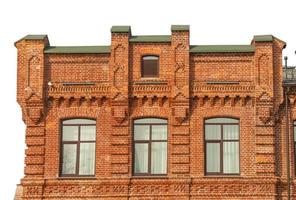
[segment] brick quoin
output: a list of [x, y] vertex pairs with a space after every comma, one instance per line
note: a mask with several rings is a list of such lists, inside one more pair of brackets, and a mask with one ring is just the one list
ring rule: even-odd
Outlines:
[[[32, 200], [61, 199], [65, 200], [90, 199], [118, 200], [135, 199], [177, 199], [181, 200], [198, 199], [246, 199], [287, 199], [287, 161], [284, 104], [282, 58], [282, 49], [286, 46], [284, 42], [270, 35], [254, 36], [250, 45], [189, 45], [189, 25], [172, 25], [171, 35], [159, 36], [133, 36], [129, 26], [113, 26], [111, 30], [111, 46], [97, 46], [55, 47], [50, 45], [47, 35], [28, 35], [15, 43], [17, 50], [17, 101], [22, 109], [23, 119], [26, 126], [25, 174], [17, 188], [15, 199]], [[61, 141], [61, 120], [69, 118], [90, 118], [96, 120], [96, 150], [95, 175], [91, 177], [60, 177]], [[152, 117], [168, 119], [168, 167], [166, 176], [155, 176], [141, 177], [133, 175], [133, 119]], [[239, 118], [240, 171], [239, 175], [205, 175], [205, 151], [204, 122], [206, 118], [221, 117]], [[154, 78], [141, 78], [141, 60], [143, 55], [157, 55], [159, 59], [159, 76]], [[294, 159], [291, 159], [291, 196], [296, 199], [294, 173]], [[293, 135], [292, 121], [296, 118], [295, 102], [290, 108], [291, 139]], [[293, 155], [293, 139], [289, 151]], [[293, 101], [293, 95], [289, 97]]]

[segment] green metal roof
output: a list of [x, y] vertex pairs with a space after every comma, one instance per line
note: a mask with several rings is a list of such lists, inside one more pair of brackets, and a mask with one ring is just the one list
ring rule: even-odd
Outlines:
[[48, 36], [44, 34], [40, 34], [42, 35], [28, 35], [22, 38], [22, 39], [29, 40], [42, 40]]
[[44, 53], [50, 54], [51, 53], [83, 53], [81, 54], [88, 53], [110, 53], [110, 46], [49, 46], [51, 47], [47, 47], [44, 51]]
[[195, 46], [190, 46], [190, 52], [193, 53], [241, 53], [239, 52], [246, 53], [253, 52], [255, 51], [255, 47], [251, 45], [193, 45]]
[[171, 31], [189, 31], [190, 27], [189, 25], [172, 25], [171, 27]]
[[111, 31], [113, 33], [127, 33], [131, 32], [131, 27], [129, 26], [112, 26]]
[[14, 44], [15, 45], [19, 42], [23, 40], [42, 40], [46, 38], [48, 36], [45, 34], [40, 34], [38, 35], [28, 35], [16, 41]]
[[255, 35], [253, 40], [256, 42], [269, 42], [273, 41], [273, 36], [271, 35]]
[[133, 36], [128, 40], [131, 42], [171, 42], [171, 36], [169, 35], [144, 35], [142, 36]]

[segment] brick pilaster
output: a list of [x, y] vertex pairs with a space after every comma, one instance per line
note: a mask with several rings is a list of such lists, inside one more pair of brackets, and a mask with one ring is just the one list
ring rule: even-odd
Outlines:
[[[172, 174], [177, 176], [184, 175], [189, 175], [190, 171], [190, 142], [189, 113], [189, 56], [189, 26], [185, 25], [172, 25], [171, 29], [172, 33], [171, 39], [172, 57], [172, 63], [173, 71], [172, 84], [171, 101], [173, 125], [174, 125], [171, 130], [172, 140], [172, 159], [171, 163], [172, 167], [171, 172]], [[178, 149], [181, 151], [176, 151]]]
[[119, 151], [111, 151], [111, 174], [114, 176], [127, 176], [129, 173], [129, 154], [128, 150], [130, 145], [129, 124], [129, 118], [128, 120], [129, 112], [129, 99], [128, 101], [129, 92], [129, 40], [131, 33], [130, 26], [113, 26], [111, 29], [111, 57], [110, 62], [111, 92], [111, 110], [113, 118], [113, 130], [111, 136], [111, 149], [116, 149]]
[[42, 195], [44, 168], [45, 142], [45, 124], [44, 119], [46, 114], [45, 92], [44, 90], [45, 86], [44, 80], [45, 74], [44, 56], [43, 49], [50, 44], [46, 35], [29, 35], [15, 43], [18, 50], [18, 71], [17, 94], [17, 100], [22, 109], [23, 115], [23, 119], [27, 126], [26, 131], [26, 142], [27, 148], [25, 152], [25, 167], [24, 172], [25, 176], [22, 181], [23, 189], [23, 199], [41, 199]]

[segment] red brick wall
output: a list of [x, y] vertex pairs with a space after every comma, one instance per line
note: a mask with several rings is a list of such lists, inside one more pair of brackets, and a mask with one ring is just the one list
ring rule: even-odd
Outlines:
[[91, 82], [100, 83], [109, 81], [109, 65], [108, 67], [109, 59], [109, 55], [87, 55], [89, 54], [83, 55], [63, 55], [51, 54], [46, 57], [47, 63], [46, 62], [47, 76], [47, 80], [52, 82], [53, 84], [57, 84], [65, 82]]
[[191, 57], [192, 60], [196, 60], [196, 62], [193, 62], [191, 66], [194, 70], [195, 81], [199, 82], [210, 81], [240, 81], [242, 85], [245, 82], [254, 82], [254, 75], [255, 71], [252, 54], [238, 54], [233, 55], [226, 54], [218, 55], [220, 54], [209, 55], [203, 54], [205, 55], [196, 55]]
[[[283, 106], [281, 52], [283, 44], [278, 38], [268, 42], [252, 42], [256, 49], [254, 53], [207, 53], [201, 54], [189, 53], [189, 31], [173, 31], [171, 43], [129, 43], [130, 33], [111, 33], [111, 54], [43, 54], [43, 50], [48, 44], [48, 40], [22, 40], [16, 43], [18, 50], [18, 101], [23, 111], [23, 117], [27, 126], [26, 137], [27, 146], [25, 164], [25, 176], [21, 181], [22, 199], [187, 199], [276, 199], [286, 195], [285, 184], [286, 179], [285, 136]], [[84, 117], [97, 119], [97, 132], [95, 177], [86, 179], [80, 178], [59, 178], [60, 156], [60, 123], [63, 118]], [[168, 173], [166, 177], [136, 177], [132, 175], [132, 130], [133, 120], [142, 117], [159, 117], [168, 119]], [[205, 176], [204, 145], [204, 119], [217, 116], [234, 117], [240, 119], [240, 176]], [[154, 53], [160, 57], [160, 77], [156, 79], [142, 79], [140, 74], [141, 56]], [[94, 82], [96, 85], [84, 86], [64, 86], [62, 82]], [[207, 84], [208, 81], [238, 81], [238, 84]], [[164, 84], [149, 84], [157, 81], [164, 81]], [[291, 114], [291, 119], [296, 119], [293, 108]], [[294, 159], [291, 163], [294, 178]], [[53, 86], [46, 85], [50, 81]]]

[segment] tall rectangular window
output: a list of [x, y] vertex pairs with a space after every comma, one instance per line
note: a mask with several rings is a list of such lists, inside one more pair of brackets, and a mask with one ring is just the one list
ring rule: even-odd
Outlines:
[[143, 119], [139, 119], [134, 121], [134, 135], [133, 139], [134, 143], [133, 168], [133, 175], [163, 175], [167, 174], [167, 121], [162, 119], [150, 118], [145, 118]]
[[95, 172], [95, 160], [96, 126], [96, 121], [88, 119], [71, 119], [69, 120], [63, 120], [62, 123], [61, 160], [61, 167], [60, 172], [61, 176], [93, 176]]
[[230, 118], [212, 118], [205, 120], [205, 146], [206, 174], [210, 175], [229, 174], [240, 174], [239, 165], [239, 120]]

